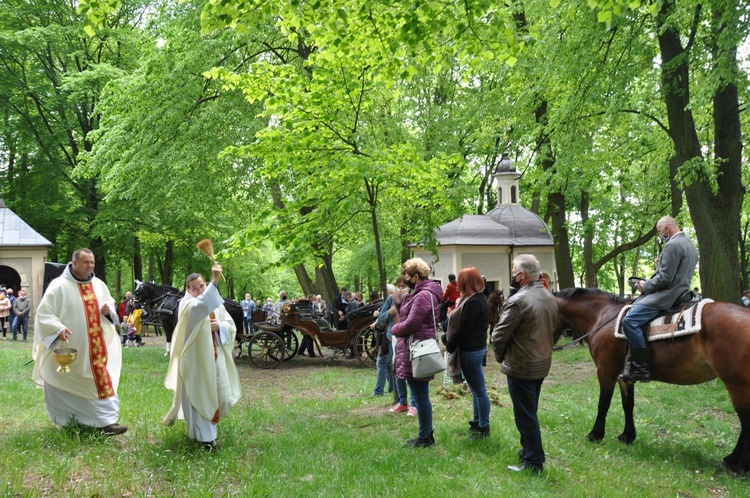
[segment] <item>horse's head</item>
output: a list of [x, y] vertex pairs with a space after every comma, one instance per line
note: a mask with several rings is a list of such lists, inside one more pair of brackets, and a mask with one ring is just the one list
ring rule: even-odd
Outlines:
[[137, 301], [142, 302], [145, 297], [144, 288], [144, 283], [137, 279], [135, 279], [136, 286], [135, 287], [134, 293], [134, 297]]
[[602, 313], [608, 310], [613, 310], [603, 320], [608, 320], [613, 313], [625, 304], [625, 300], [621, 296], [598, 289], [588, 288], [568, 288], [555, 293], [558, 305], [559, 316], [558, 325], [554, 334], [555, 342], [568, 329], [573, 331], [574, 337], [578, 337], [594, 330], [594, 326], [600, 321]]

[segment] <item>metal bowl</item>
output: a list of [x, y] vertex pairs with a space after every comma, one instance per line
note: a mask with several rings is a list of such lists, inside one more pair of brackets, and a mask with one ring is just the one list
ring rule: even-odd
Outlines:
[[75, 361], [77, 357], [77, 349], [71, 348], [60, 348], [53, 351], [53, 356], [55, 360], [60, 366], [58, 367], [57, 371], [63, 373], [67, 373], [71, 371], [69, 365]]

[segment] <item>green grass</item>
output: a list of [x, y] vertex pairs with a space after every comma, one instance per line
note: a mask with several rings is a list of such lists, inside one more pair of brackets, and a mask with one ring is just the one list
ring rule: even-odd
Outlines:
[[740, 427], [723, 385], [680, 387], [656, 383], [636, 386], [637, 441], [628, 447], [615, 440], [622, 429], [623, 417], [616, 394], [603, 443], [593, 444], [585, 439], [594, 421], [598, 391], [593, 365], [584, 347], [555, 353], [553, 370], [542, 388], [540, 419], [547, 460], [543, 477], [507, 473], [505, 466], [516, 463], [518, 439], [504, 377], [493, 361], [487, 368], [488, 383], [495, 392], [489, 439], [470, 443], [465, 434], [471, 414], [471, 397], [437, 394], [438, 380], [432, 386], [436, 447], [418, 450], [401, 448], [406, 439], [416, 437], [417, 420], [388, 414], [390, 398], [370, 398], [375, 374], [351, 361], [294, 359], [276, 370], [259, 370], [242, 359], [238, 365], [243, 385], [243, 400], [219, 426], [219, 451], [209, 455], [187, 438], [184, 421], [167, 428], [161, 422], [171, 403], [171, 393], [162, 386], [167, 362], [158, 338], [147, 338], [148, 347], [123, 350], [124, 366], [120, 385], [121, 421], [131, 428], [125, 436], [108, 438], [92, 431], [61, 429], [48, 422], [42, 393], [30, 381], [29, 344], [0, 342], [0, 477], [0, 493], [5, 496], [252, 496], [296, 497], [321, 496], [371, 497], [382, 496], [436, 497], [449, 496], [595, 497], [624, 496], [683, 497], [750, 496], [750, 481], [727, 474], [719, 464], [735, 445]]

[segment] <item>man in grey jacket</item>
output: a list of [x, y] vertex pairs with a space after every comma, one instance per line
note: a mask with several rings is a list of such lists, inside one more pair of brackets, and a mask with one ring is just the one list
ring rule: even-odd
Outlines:
[[656, 228], [661, 240], [666, 242], [655, 273], [650, 279], [638, 283], [638, 288], [641, 292], [633, 307], [623, 321], [623, 328], [631, 350], [630, 361], [620, 379], [626, 382], [648, 382], [650, 378], [650, 350], [644, 335], [646, 326], [663, 311], [669, 310], [681, 296], [688, 292], [698, 259], [698, 253], [694, 245], [679, 228], [674, 218], [666, 216], [657, 221]]
[[23, 327], [23, 340], [26, 341], [28, 332], [28, 323], [31, 307], [31, 303], [26, 294], [26, 291], [21, 290], [18, 297], [14, 301], [12, 308], [12, 317], [13, 315], [12, 327], [13, 341], [17, 340], [17, 335], [19, 327]]

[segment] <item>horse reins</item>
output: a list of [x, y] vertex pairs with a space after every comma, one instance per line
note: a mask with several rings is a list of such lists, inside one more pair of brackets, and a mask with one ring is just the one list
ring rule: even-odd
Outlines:
[[576, 339], [570, 343], [563, 346], [554, 347], [552, 351], [561, 351], [576, 346], [581, 343], [584, 339], [600, 330], [601, 328], [615, 320], [620, 313], [620, 310], [605, 322], [600, 325], [595, 329], [592, 330], [580, 337]]

